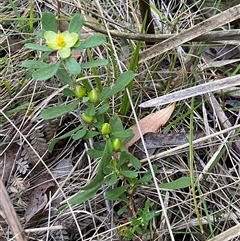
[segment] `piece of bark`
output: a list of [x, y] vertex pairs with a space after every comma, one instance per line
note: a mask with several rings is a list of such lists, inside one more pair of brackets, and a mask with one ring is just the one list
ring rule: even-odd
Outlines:
[[[184, 132], [186, 133], [171, 133], [167, 134], [153, 133], [147, 133], [144, 137], [144, 143], [147, 149], [148, 149], [148, 153], [149, 155], [153, 155], [156, 151], [158, 149], [171, 148], [177, 146], [183, 145], [189, 142], [189, 132]], [[134, 154], [137, 158], [142, 159], [146, 157], [146, 156], [143, 150], [143, 145], [140, 139], [136, 144], [136, 145], [138, 149], [135, 149]], [[202, 131], [198, 131], [193, 133], [193, 140], [195, 140], [201, 138], [205, 136], [205, 133]], [[204, 143], [199, 143], [194, 145], [194, 149], [202, 146], [206, 144]], [[131, 151], [129, 152], [133, 152], [133, 150]]]
[[48, 200], [47, 192], [50, 187], [54, 187], [55, 186], [55, 182], [52, 178], [50, 174], [44, 174], [39, 177], [39, 178], [35, 183], [33, 190], [31, 192], [30, 197], [26, 211], [24, 216], [26, 221], [27, 222], [40, 212], [44, 207], [47, 204]]
[[[147, 149], [154, 148], [170, 147], [183, 145], [189, 142], [189, 132], [185, 132], [187, 133], [171, 133], [167, 134], [151, 133], [144, 135], [144, 142], [147, 148]], [[195, 140], [205, 136], [205, 134], [203, 131], [193, 132], [193, 140]]]
[[18, 151], [19, 147], [16, 143], [12, 143], [6, 150], [2, 150], [5, 152], [1, 155], [0, 156], [0, 179], [2, 179], [3, 183], [6, 183], [9, 178], [10, 175], [13, 170], [14, 172], [15, 166], [15, 156]]

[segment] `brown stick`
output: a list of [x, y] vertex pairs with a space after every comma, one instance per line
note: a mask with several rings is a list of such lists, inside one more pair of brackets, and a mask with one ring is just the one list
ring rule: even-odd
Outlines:
[[8, 223], [15, 237], [16, 241], [27, 241], [27, 239], [24, 231], [19, 221], [16, 213], [14, 209], [8, 194], [4, 185], [1, 178], [0, 179], [0, 205], [4, 213]]
[[170, 38], [162, 42], [157, 44], [146, 50], [140, 53], [139, 58], [139, 63], [143, 62], [160, 55], [161, 54], [165, 52], [173, 49], [176, 47], [180, 46], [182, 44], [192, 40], [193, 39], [201, 35], [219, 27], [240, 18], [240, 4], [228, 9], [227, 10], [216, 15], [182, 32], [177, 35]]
[[[170, 38], [177, 36], [179, 34], [149, 34], [133, 33], [114, 30], [109, 30], [109, 32], [112, 36], [117, 37], [124, 39], [128, 39], [144, 41], [153, 42], [161, 42]], [[230, 41], [236, 40], [238, 41], [240, 37], [240, 30], [238, 29], [233, 29], [235, 30], [219, 31], [214, 31], [207, 33], [202, 34], [201, 36], [195, 37], [190, 41], [199, 42], [212, 42], [227, 41], [232, 40]], [[107, 35], [107, 31], [96, 24], [90, 24], [85, 22], [84, 25], [89, 28], [97, 32], [103, 33], [103, 34]], [[92, 18], [88, 18], [86, 19], [92, 20]]]

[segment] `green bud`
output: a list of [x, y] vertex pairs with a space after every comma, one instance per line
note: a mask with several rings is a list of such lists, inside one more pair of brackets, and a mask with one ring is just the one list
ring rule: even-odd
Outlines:
[[90, 91], [88, 95], [89, 99], [89, 102], [92, 103], [96, 103], [97, 102], [99, 98], [99, 94], [97, 90], [95, 89], [94, 89]]
[[119, 151], [122, 146], [122, 143], [120, 139], [118, 138], [116, 138], [112, 140], [112, 146], [113, 150], [117, 152], [118, 151]]
[[112, 129], [110, 124], [109, 123], [105, 123], [102, 125], [101, 132], [103, 135], [107, 135], [110, 134]]
[[88, 124], [91, 124], [93, 121], [94, 117], [92, 116], [86, 115], [86, 113], [82, 113], [81, 117], [84, 122]]
[[86, 89], [83, 87], [79, 85], [76, 86], [74, 91], [76, 96], [80, 98], [84, 97], [86, 94]]

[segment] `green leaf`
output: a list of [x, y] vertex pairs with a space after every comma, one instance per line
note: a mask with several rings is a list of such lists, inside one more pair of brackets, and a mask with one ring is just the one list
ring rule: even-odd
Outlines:
[[12, 97], [12, 88], [9, 82], [7, 81], [2, 81], [2, 82], [7, 90], [9, 96]]
[[102, 45], [106, 40], [105, 36], [102, 34], [96, 34], [94, 35], [93, 35], [84, 40], [80, 45], [81, 46], [79, 46], [74, 49], [80, 50], [84, 50], [84, 49], [96, 47]]
[[49, 79], [54, 76], [57, 72], [61, 63], [61, 61], [59, 61], [54, 64], [49, 65], [46, 67], [39, 69], [34, 72], [33, 71], [32, 77], [36, 80], [41, 81]]
[[135, 233], [136, 231], [138, 235], [142, 236], [144, 232], [143, 231], [142, 227], [138, 226], [135, 227]]
[[124, 170], [120, 172], [124, 177], [129, 178], [136, 178], [138, 176], [137, 172], [128, 170]]
[[104, 95], [102, 93], [104, 92], [101, 92], [100, 96], [100, 100], [104, 100], [107, 99], [112, 96], [124, 89], [133, 79], [134, 77], [134, 72], [129, 70], [125, 72], [124, 72], [119, 76], [114, 85], [110, 91]]
[[76, 14], [71, 18], [70, 22], [69, 27], [68, 29], [70, 33], [74, 32], [78, 34], [79, 34], [82, 28], [83, 24], [83, 20], [80, 16], [80, 14]]
[[109, 120], [109, 123], [112, 127], [112, 132], [122, 131], [123, 129], [123, 125], [121, 120], [118, 115], [114, 114]]
[[104, 179], [104, 175], [103, 171], [106, 166], [108, 165], [112, 158], [112, 148], [111, 141], [109, 138], [106, 142], [106, 143], [102, 157], [99, 163], [97, 173], [95, 176], [86, 186], [82, 187], [82, 190], [88, 190], [93, 188], [99, 185], [100, 182], [102, 184]]
[[152, 174], [150, 173], [145, 174], [142, 178], [139, 179], [137, 183], [141, 184], [144, 183], [151, 181], [152, 177]]
[[94, 121], [94, 126], [99, 129], [101, 129], [102, 126], [105, 120], [104, 119], [104, 115], [102, 114], [100, 115], [95, 115], [96, 121]]
[[47, 31], [44, 29], [39, 29], [36, 34], [38, 37], [43, 38], [44, 38], [44, 33]]
[[40, 61], [28, 60], [26, 60], [22, 62], [21, 67], [25, 67], [31, 69], [41, 69], [48, 66], [49, 65], [45, 63]]
[[109, 200], [117, 200], [118, 198], [119, 197], [126, 191], [129, 186], [130, 185], [123, 185], [125, 186], [118, 187], [111, 190], [106, 193], [106, 198]]
[[135, 236], [133, 233], [133, 232], [132, 228], [126, 228], [124, 231], [124, 237], [128, 240], [132, 240]]
[[53, 107], [48, 108], [42, 111], [41, 116], [44, 120], [53, 119], [64, 115], [76, 108], [79, 103], [79, 101], [77, 100], [72, 103], [65, 105]]
[[104, 104], [97, 110], [96, 115], [99, 115], [103, 114], [109, 110], [109, 104]]
[[112, 172], [112, 168], [111, 170], [110, 166], [106, 166], [103, 170], [103, 172], [105, 175], [106, 176], [111, 174]]
[[37, 60], [41, 62], [48, 58], [48, 56], [52, 53], [50, 52], [43, 52], [41, 56], [41, 57]]
[[99, 135], [101, 133], [97, 131], [88, 130], [82, 139], [86, 139], [84, 140], [91, 138], [92, 138]]
[[83, 128], [79, 130], [74, 134], [72, 138], [74, 139], [72, 140], [78, 140], [82, 138], [83, 138], [83, 137], [87, 132], [88, 129], [87, 126], [83, 126]]
[[43, 45], [36, 44], [30, 43], [28, 43], [24, 45], [25, 47], [26, 48], [36, 50], [45, 52], [47, 51], [52, 52], [53, 50], [47, 46]]
[[118, 210], [117, 214], [120, 216], [125, 212], [128, 207], [128, 204], [125, 205]]
[[88, 155], [93, 158], [98, 158], [102, 156], [103, 155], [103, 151], [93, 149], [89, 149], [87, 152]]
[[86, 110], [85, 111], [86, 114], [90, 116], [94, 116], [96, 111], [95, 106], [94, 104], [90, 104]]
[[[137, 226], [141, 225], [142, 221], [143, 220], [137, 219], [131, 219], [131, 225], [135, 227], [136, 228], [135, 226]], [[138, 229], [138, 231], [139, 231], [139, 230]]]
[[148, 213], [147, 212], [146, 219], [149, 221], [154, 217], [158, 215], [156, 212], [152, 211]]
[[111, 136], [118, 138], [130, 138], [131, 136], [131, 139], [134, 135], [133, 131], [131, 130], [133, 129], [129, 129], [125, 130], [117, 131], [111, 133]]
[[99, 99], [102, 100], [103, 100], [103, 97], [108, 94], [111, 90], [111, 88], [107, 86], [106, 87], [105, 86], [101, 92], [100, 91]]
[[6, 115], [8, 116], [13, 114], [18, 113], [22, 110], [27, 110], [29, 106], [29, 103], [23, 103], [19, 106], [17, 106], [17, 107], [10, 110], [6, 111]]
[[117, 200], [122, 201], [129, 204], [129, 201], [127, 196], [126, 193], [123, 193], [122, 195], [117, 198], [119, 199]]
[[73, 90], [69, 89], [70, 88], [67, 88], [63, 89], [62, 93], [66, 96], [72, 96], [70, 97], [75, 96], [76, 96], [76, 95]]
[[79, 74], [81, 71], [81, 67], [77, 61], [71, 56], [66, 59], [65, 60], [66, 66], [70, 73], [73, 74]]
[[57, 21], [55, 15], [50, 12], [44, 12], [42, 15], [42, 21], [41, 19], [42, 25], [42, 29], [47, 30], [45, 31], [50, 31], [57, 32], [58, 27], [57, 25]]
[[123, 145], [125, 145], [127, 143], [133, 138], [134, 134], [132, 132], [132, 135], [128, 135], [130, 136], [124, 138], [123, 141]]
[[72, 205], [77, 204], [81, 204], [88, 200], [89, 200], [94, 196], [101, 186], [103, 182], [104, 181], [97, 183], [97, 185], [90, 189], [84, 190], [80, 192], [70, 199], [69, 202]]
[[132, 155], [130, 153], [129, 156], [129, 160], [133, 167], [138, 170], [139, 169], [140, 169], [142, 165], [141, 164], [140, 160]]
[[97, 60], [96, 60], [84, 63], [81, 65], [82, 69], [92, 68], [95, 67], [104, 66], [108, 65], [109, 61], [108, 63], [108, 60], [104, 59], [99, 59]]
[[[151, 208], [151, 204], [150, 200], [146, 200], [145, 205], [143, 210], [143, 214], [144, 212], [146, 213], [150, 212], [149, 211], [150, 206]], [[140, 211], [140, 210], [139, 209], [139, 211]]]
[[173, 190], [184, 188], [185, 188], [191, 185], [190, 181], [190, 177], [182, 177], [178, 179], [168, 183], [164, 183], [157, 185], [160, 187], [158, 188]]
[[52, 141], [51, 142], [48, 147], [48, 151], [51, 153], [55, 145], [58, 141], [66, 138], [71, 136], [77, 131], [81, 128], [83, 127], [81, 126], [79, 126], [74, 129], [61, 136], [56, 138]]
[[116, 174], [114, 173], [113, 173], [108, 180], [105, 181], [106, 185], [111, 186], [117, 183], [118, 179]]
[[[145, 183], [151, 181], [152, 177], [151, 171], [149, 170], [144, 174], [145, 175], [136, 182], [139, 184]], [[153, 165], [154, 172], [155, 174], [157, 170], [157, 166], [155, 165]]]
[[129, 153], [127, 151], [123, 150], [122, 152], [121, 150], [121, 154], [118, 162], [118, 167], [120, 167], [124, 164], [128, 163], [129, 157]]
[[65, 69], [60, 66], [60, 67], [57, 72], [56, 75], [63, 84], [65, 84], [72, 85], [73, 81], [72, 80], [69, 76], [69, 74]]

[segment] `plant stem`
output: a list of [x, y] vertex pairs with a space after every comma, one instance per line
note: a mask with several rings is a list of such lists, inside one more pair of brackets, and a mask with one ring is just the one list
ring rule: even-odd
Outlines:
[[194, 116], [193, 112], [194, 108], [194, 98], [192, 98], [191, 103], [191, 110], [192, 110], [190, 114], [190, 124], [189, 141], [189, 145], [190, 143], [189, 150], [189, 163], [190, 173], [191, 191], [192, 193], [195, 210], [196, 213], [199, 226], [202, 236], [203, 240], [206, 240], [200, 215], [198, 205], [197, 199], [195, 191], [195, 185], [194, 170], [194, 166], [193, 141], [193, 134]]

